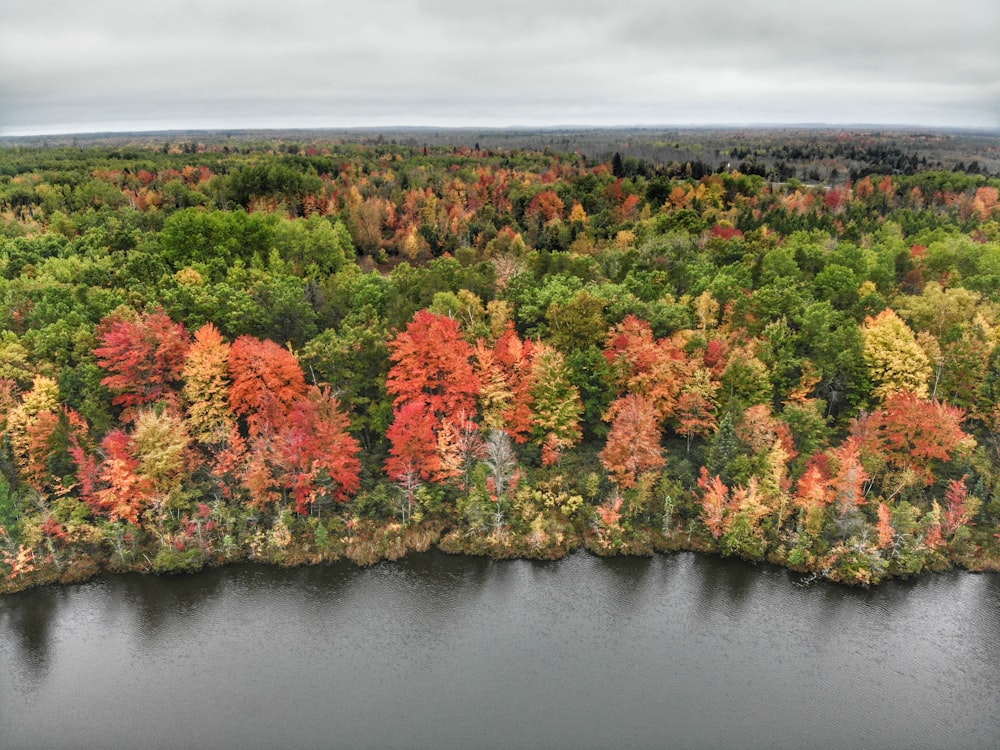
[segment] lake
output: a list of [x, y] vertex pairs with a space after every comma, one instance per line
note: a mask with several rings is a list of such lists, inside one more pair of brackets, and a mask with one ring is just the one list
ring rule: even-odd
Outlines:
[[89, 748], [990, 748], [1000, 747], [1000, 576], [956, 572], [885, 584], [871, 592], [812, 583], [780, 569], [686, 554], [645, 559], [602, 559], [580, 552], [557, 562], [495, 562], [429, 552], [364, 570], [347, 563], [298, 570], [242, 565], [181, 577], [121, 576], [63, 588], [52, 587], [0, 598], [0, 748]]

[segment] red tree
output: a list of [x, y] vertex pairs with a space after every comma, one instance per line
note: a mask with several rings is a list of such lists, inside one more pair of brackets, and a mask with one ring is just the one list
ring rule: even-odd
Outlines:
[[279, 479], [284, 486], [291, 488], [298, 512], [304, 515], [321, 496], [328, 495], [340, 503], [348, 500], [360, 487], [359, 443], [348, 433], [349, 419], [341, 410], [339, 401], [328, 391], [313, 387], [307, 397], [296, 402], [276, 440], [280, 469]]
[[163, 312], [142, 314], [137, 320], [130, 320], [114, 315], [107, 316], [98, 326], [97, 335], [100, 345], [93, 350], [99, 365], [110, 373], [100, 382], [115, 393], [112, 403], [124, 407], [123, 420], [130, 421], [136, 417], [136, 407], [162, 400], [174, 405], [183, 370], [185, 355], [190, 344], [190, 336], [182, 325], [174, 322]]
[[442, 419], [462, 413], [474, 414], [480, 384], [471, 364], [472, 348], [462, 336], [457, 321], [447, 316], [437, 315], [424, 310], [417, 312], [409, 325], [390, 344], [390, 358], [394, 364], [389, 371], [387, 379], [387, 391], [394, 396], [394, 404], [397, 408], [409, 402], [422, 402], [434, 421], [435, 430]]
[[229, 401], [234, 413], [245, 418], [251, 437], [280, 428], [295, 405], [306, 393], [306, 385], [303, 371], [293, 354], [272, 341], [260, 340], [250, 336], [240, 336], [231, 346], [228, 357], [229, 372], [232, 382], [229, 392]]
[[421, 480], [430, 480], [436, 477], [442, 466], [437, 439], [434, 432], [435, 424], [426, 405], [418, 401], [410, 401], [397, 408], [393, 422], [386, 433], [391, 445], [385, 468], [388, 476], [402, 486], [406, 495], [408, 505], [412, 505], [413, 495]]

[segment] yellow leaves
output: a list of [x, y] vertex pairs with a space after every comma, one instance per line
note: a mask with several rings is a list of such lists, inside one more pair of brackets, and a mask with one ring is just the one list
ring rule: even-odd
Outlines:
[[699, 328], [704, 332], [710, 327], [714, 328], [718, 321], [718, 317], [720, 310], [720, 305], [714, 298], [710, 291], [706, 290], [694, 300], [694, 311], [699, 323]]
[[38, 374], [34, 379], [32, 389], [23, 396], [20, 404], [12, 409], [7, 416], [7, 432], [15, 455], [23, 465], [27, 463], [31, 439], [31, 427], [37, 420], [39, 414], [56, 412], [59, 408], [59, 385], [54, 379]]
[[192, 435], [202, 444], [220, 444], [226, 441], [232, 430], [233, 420], [228, 401], [228, 357], [230, 348], [214, 325], [208, 323], [195, 334], [195, 340], [186, 357], [183, 372], [184, 385], [183, 393], [188, 405], [188, 423]]
[[912, 331], [893, 310], [887, 309], [876, 316], [866, 318], [862, 331], [864, 346], [864, 358], [874, 385], [871, 393], [883, 401], [895, 393], [908, 392], [922, 398], [927, 398], [931, 369], [929, 358], [919, 344]]
[[152, 411], [143, 411], [137, 419], [132, 439], [136, 455], [139, 460], [138, 472], [150, 480], [154, 488], [165, 493], [178, 490], [187, 468], [190, 439], [183, 421], [169, 412], [158, 414]]
[[190, 267], [185, 267], [174, 274], [174, 280], [181, 286], [201, 286], [204, 282], [203, 276], [196, 270]]

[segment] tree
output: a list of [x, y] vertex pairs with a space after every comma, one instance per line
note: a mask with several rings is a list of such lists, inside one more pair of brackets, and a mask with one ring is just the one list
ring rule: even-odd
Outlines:
[[869, 476], [861, 462], [861, 446], [856, 438], [850, 437], [832, 452], [836, 468], [831, 480], [831, 485], [836, 510], [839, 517], [845, 518], [854, 513], [865, 501], [864, 485]]
[[184, 382], [183, 393], [187, 406], [187, 418], [188, 428], [194, 438], [204, 445], [218, 445], [224, 443], [232, 433], [234, 421], [228, 400], [229, 381], [228, 374], [228, 360], [230, 348], [214, 325], [208, 322], [195, 333], [194, 340], [186, 355], [182, 375]]
[[436, 429], [442, 419], [459, 413], [474, 414], [480, 382], [472, 367], [472, 348], [460, 334], [458, 322], [451, 318], [420, 310], [414, 316], [409, 325], [390, 342], [390, 359], [394, 364], [388, 372], [387, 389], [394, 398], [394, 405], [398, 408], [410, 402], [421, 404], [434, 419], [432, 426]]
[[164, 312], [144, 313], [134, 320], [117, 313], [103, 319], [98, 327], [97, 335], [100, 345], [93, 350], [99, 365], [110, 373], [100, 382], [116, 394], [112, 403], [124, 407], [122, 419], [131, 422], [137, 415], [137, 407], [162, 401], [173, 407], [177, 406], [177, 391], [181, 383], [185, 358], [190, 342], [190, 336], [182, 324], [174, 323]]
[[346, 502], [360, 487], [360, 445], [348, 432], [349, 420], [341, 409], [339, 400], [331, 394], [330, 390], [311, 387], [304, 398], [299, 399], [293, 406], [275, 440], [279, 483], [291, 490], [297, 512], [304, 516], [326, 496], [338, 502]]
[[680, 339], [655, 339], [650, 324], [630, 314], [609, 332], [605, 344], [605, 357], [611, 365], [620, 391], [642, 395], [653, 402], [660, 422], [674, 415], [678, 404], [678, 399], [685, 383], [688, 366]]
[[712, 380], [710, 371], [703, 367], [698, 367], [685, 384], [678, 398], [674, 414], [677, 425], [675, 431], [686, 438], [688, 452], [693, 437], [706, 437], [714, 432], [719, 424], [716, 416], [718, 384]]
[[864, 345], [864, 358], [875, 386], [871, 393], [882, 401], [899, 392], [909, 392], [920, 398], [928, 397], [928, 384], [931, 374], [930, 362], [910, 329], [892, 309], [887, 309], [875, 316], [866, 317], [862, 330]]
[[136, 524], [151, 497], [152, 487], [150, 480], [139, 472], [140, 460], [135, 456], [132, 443], [128, 435], [121, 430], [115, 430], [107, 435], [101, 442], [102, 461], [98, 468], [97, 478], [100, 484], [93, 493], [84, 498], [97, 513], [107, 516], [113, 522], [121, 520]]
[[975, 505], [971, 501], [966, 483], [967, 476], [958, 479], [949, 481], [945, 495], [945, 507], [942, 520], [942, 526], [944, 533], [950, 536], [954, 534], [960, 527], [971, 523]]
[[530, 379], [532, 386], [531, 394], [534, 412], [533, 433], [542, 450], [542, 464], [553, 465], [558, 461], [563, 452], [579, 443], [582, 438], [580, 421], [583, 411], [583, 404], [577, 387], [571, 383], [569, 368], [561, 352], [543, 343], [538, 343], [535, 348]]
[[232, 382], [229, 392], [229, 404], [235, 413], [246, 420], [249, 435], [253, 437], [280, 427], [294, 406], [306, 394], [306, 383], [301, 367], [292, 353], [269, 340], [261, 340], [248, 336], [240, 336], [231, 346], [228, 357], [229, 372]]
[[518, 443], [526, 441], [532, 429], [533, 419], [534, 350], [536, 346], [530, 341], [522, 341], [517, 334], [512, 321], [508, 321], [505, 330], [490, 348], [483, 339], [477, 340], [475, 350], [475, 370], [481, 386], [479, 394], [483, 423], [488, 430], [504, 430]]
[[385, 470], [390, 479], [398, 483], [403, 491], [406, 502], [404, 516], [412, 509], [415, 493], [422, 480], [429, 481], [436, 477], [442, 465], [437, 449], [436, 423], [426, 405], [419, 401], [407, 401], [396, 409], [393, 421], [386, 434], [390, 444], [389, 456], [385, 463]]
[[135, 470], [144, 480], [149, 491], [149, 501], [170, 508], [176, 507], [180, 501], [183, 482], [192, 467], [193, 459], [190, 448], [191, 440], [186, 424], [179, 416], [167, 411], [158, 412], [147, 409], [140, 413], [135, 421], [135, 428], [128, 445], [138, 463]]
[[902, 392], [891, 395], [882, 408], [858, 420], [852, 427], [852, 433], [862, 451], [898, 470], [908, 472], [925, 485], [933, 484], [938, 464], [950, 461], [955, 451], [971, 437], [961, 427], [965, 415], [963, 410], [939, 402], [922, 399], [911, 393]]
[[659, 415], [652, 401], [644, 396], [631, 394], [613, 401], [603, 418], [611, 424], [606, 445], [600, 454], [601, 463], [620, 487], [627, 488], [634, 486], [640, 474], [658, 467], [665, 463], [660, 445], [661, 431], [659, 425]]
[[879, 547], [882, 549], [887, 549], [894, 543], [895, 537], [895, 531], [892, 525], [891, 518], [891, 510], [885, 502], [880, 502], [878, 506], [878, 520], [877, 529], [879, 537]]

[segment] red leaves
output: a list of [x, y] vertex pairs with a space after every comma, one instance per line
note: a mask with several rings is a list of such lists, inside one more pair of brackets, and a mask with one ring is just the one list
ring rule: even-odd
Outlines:
[[899, 392], [890, 396], [883, 407], [855, 423], [853, 432], [863, 453], [871, 452], [895, 468], [912, 470], [927, 486], [934, 482], [933, 463], [949, 461], [960, 444], [969, 437], [960, 427], [966, 415], [963, 410], [937, 401], [922, 399], [908, 392]]
[[348, 432], [349, 420], [341, 410], [339, 401], [326, 390], [312, 388], [307, 397], [296, 402], [276, 440], [282, 470], [278, 481], [292, 489], [297, 511], [302, 515], [322, 495], [327, 493], [336, 501], [344, 502], [360, 488], [359, 444]]
[[434, 478], [441, 467], [441, 460], [437, 451], [437, 439], [434, 432], [435, 424], [428, 411], [426, 405], [418, 401], [410, 401], [396, 410], [394, 420], [387, 433], [387, 437], [391, 444], [390, 455], [386, 462], [386, 470], [390, 478], [399, 482], [412, 482], [418, 477], [428, 481]]
[[395, 363], [388, 373], [387, 389], [394, 397], [394, 404], [397, 408], [408, 402], [415, 401], [425, 402], [428, 411], [438, 420], [461, 412], [474, 413], [480, 385], [471, 365], [472, 347], [462, 338], [457, 320], [425, 311], [418, 311], [409, 325], [390, 344], [390, 359]]
[[245, 418], [251, 437], [279, 426], [285, 420], [295, 404], [307, 392], [303, 371], [293, 354], [272, 341], [259, 339], [249, 336], [241, 336], [232, 344], [228, 358], [229, 370], [232, 382], [229, 392], [229, 401], [234, 413]]
[[99, 365], [111, 373], [100, 381], [116, 394], [112, 402], [125, 408], [121, 419], [128, 421], [135, 418], [135, 407], [164, 400], [171, 404], [176, 402], [175, 388], [179, 384], [190, 337], [182, 325], [175, 323], [163, 312], [145, 313], [135, 321], [113, 316], [105, 317], [98, 329], [98, 339], [102, 345], [93, 350]]
[[969, 493], [966, 484], [966, 475], [960, 479], [949, 481], [945, 496], [945, 503], [944, 516], [942, 520], [942, 526], [945, 533], [951, 536], [962, 525], [970, 524], [970, 510], [968, 506]]
[[390, 359], [395, 363], [388, 373], [387, 390], [394, 395], [395, 418], [387, 433], [391, 446], [385, 469], [393, 480], [404, 484], [411, 495], [418, 479], [436, 480], [454, 472], [454, 466], [444, 466], [438, 449], [439, 439], [437, 434], [446, 420], [457, 424], [475, 414], [476, 400], [480, 390], [480, 380], [472, 366], [473, 348], [462, 338], [457, 320], [420, 310], [406, 328], [390, 344]]

